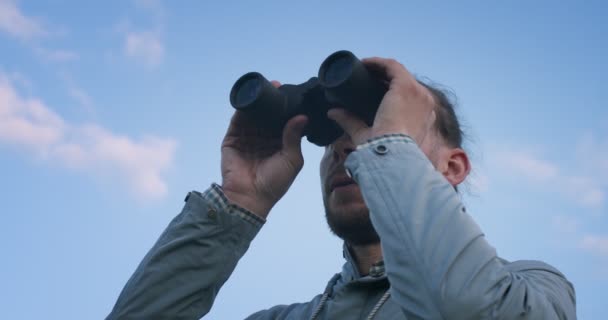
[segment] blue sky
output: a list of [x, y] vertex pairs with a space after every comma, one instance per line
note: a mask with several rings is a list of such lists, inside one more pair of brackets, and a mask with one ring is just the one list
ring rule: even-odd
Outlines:
[[[607, 5], [600, 1], [575, 2], [511, 1], [500, 4], [480, 1], [449, 4], [442, 2], [370, 1], [288, 3], [284, 1], [106, 1], [102, 2], [0, 0], [0, 213], [3, 218], [0, 305], [7, 319], [101, 319], [109, 312], [126, 280], [173, 216], [180, 212], [186, 192], [205, 189], [213, 182], [220, 182], [219, 146], [232, 112], [227, 95], [234, 81], [245, 72], [256, 71], [285, 83], [300, 83], [315, 75], [322, 60], [335, 50], [348, 49], [360, 57], [379, 56], [396, 58], [413, 72], [451, 88], [458, 97], [459, 111], [470, 137], [467, 144], [475, 168], [462, 197], [500, 255], [508, 259], [540, 259], [560, 268], [576, 286], [579, 319], [600, 319], [604, 311], [608, 273], [608, 115], [605, 104], [608, 45]], [[305, 167], [290, 191], [274, 209], [268, 221], [217, 298], [208, 319], [238, 319], [274, 304], [306, 301], [323, 290], [327, 281], [342, 265], [341, 243], [325, 227], [317, 167], [323, 149], [304, 143]]]

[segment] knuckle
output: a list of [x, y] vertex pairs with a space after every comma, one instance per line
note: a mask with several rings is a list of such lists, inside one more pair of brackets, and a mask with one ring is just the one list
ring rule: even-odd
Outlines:
[[420, 98], [425, 104], [430, 105], [435, 105], [436, 101], [434, 96], [430, 91], [429, 89], [424, 86], [420, 84], [418, 84], [418, 94]]
[[424, 93], [424, 95], [426, 104], [430, 106], [434, 106], [436, 103], [434, 96], [429, 92], [426, 89]]
[[402, 63], [395, 59], [392, 58], [388, 60], [390, 62], [388, 62], [392, 69], [396, 70], [406, 71], [407, 70], [405, 66]]
[[398, 61], [393, 58], [389, 58], [388, 60], [387, 58], [387, 63], [390, 67], [394, 68], [399, 66], [401, 64]]
[[418, 95], [420, 92], [418, 84], [414, 79], [409, 78], [405, 80], [404, 81], [404, 85], [407, 90], [409, 94], [414, 95]]
[[400, 94], [410, 96], [414, 96], [418, 94], [418, 89], [416, 81], [412, 79], [408, 78], [398, 78], [400, 79], [395, 79], [395, 84], [399, 89]]

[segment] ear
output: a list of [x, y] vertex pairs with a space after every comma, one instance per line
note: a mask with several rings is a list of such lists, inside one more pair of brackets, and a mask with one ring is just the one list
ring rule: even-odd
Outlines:
[[446, 150], [446, 154], [444, 159], [446, 159], [445, 165], [443, 167], [441, 172], [451, 185], [456, 186], [463, 182], [471, 171], [471, 165], [469, 161], [468, 157], [465, 151], [459, 148], [454, 148], [452, 149]]

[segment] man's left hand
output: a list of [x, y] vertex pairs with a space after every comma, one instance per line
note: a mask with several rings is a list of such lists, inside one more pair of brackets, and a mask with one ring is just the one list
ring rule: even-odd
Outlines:
[[403, 65], [393, 59], [387, 59], [375, 57], [362, 60], [366, 67], [384, 77], [389, 87], [378, 108], [372, 127], [367, 126], [365, 122], [347, 110], [339, 108], [335, 108], [328, 111], [328, 117], [338, 123], [356, 145], [363, 144], [369, 139], [386, 134], [394, 134], [399, 133], [408, 135], [420, 146], [429, 134], [436, 118], [434, 109], [435, 101], [430, 91], [418, 82]]

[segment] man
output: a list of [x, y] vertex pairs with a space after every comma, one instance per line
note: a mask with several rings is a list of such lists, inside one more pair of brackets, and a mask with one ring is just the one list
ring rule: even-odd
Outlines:
[[[346, 262], [341, 272], [331, 279], [324, 293], [307, 303], [278, 306], [252, 314], [248, 319], [576, 319], [574, 288], [560, 272], [547, 264], [536, 261], [508, 262], [498, 257], [465, 209], [455, 189], [466, 177], [471, 168], [466, 154], [460, 147], [462, 136], [452, 107], [440, 91], [420, 83], [399, 63], [391, 59], [373, 58], [363, 60], [367, 67], [383, 75], [389, 87], [371, 126], [342, 109], [332, 109], [327, 114], [345, 130], [344, 135], [326, 148], [320, 167], [323, 198], [328, 222], [333, 232], [344, 240]], [[203, 193], [191, 192], [181, 213], [174, 219], [142, 262], [123, 290], [108, 319], [198, 319], [208, 312], [219, 289], [227, 279], [266, 219], [271, 209], [286, 192], [303, 165], [300, 143], [307, 119], [302, 114], [289, 120], [281, 137], [271, 137], [238, 112], [234, 115], [222, 145], [222, 186], [214, 185]]]

